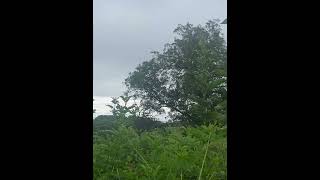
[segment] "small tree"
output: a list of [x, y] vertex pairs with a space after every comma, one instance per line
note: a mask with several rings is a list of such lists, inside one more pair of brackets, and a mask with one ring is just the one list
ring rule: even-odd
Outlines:
[[[150, 112], [149, 112], [142, 107], [142, 106], [137, 104], [134, 96], [130, 96], [127, 91], [123, 95], [117, 98], [113, 98], [111, 102], [112, 102], [112, 105], [107, 105], [112, 111], [113, 116], [115, 117], [118, 125], [130, 126], [140, 130], [146, 130], [154, 128], [163, 123], [159, 122], [161, 121], [156, 121], [155, 119], [151, 117]], [[131, 105], [128, 105], [130, 100], [132, 100], [135, 102]]]

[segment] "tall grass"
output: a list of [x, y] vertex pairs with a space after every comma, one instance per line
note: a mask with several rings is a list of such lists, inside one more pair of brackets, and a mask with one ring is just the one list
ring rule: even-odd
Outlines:
[[138, 134], [134, 129], [130, 128], [121, 127], [111, 132], [105, 132], [96, 137], [94, 145], [94, 180], [117, 179], [139, 180], [160, 179], [176, 180], [187, 179], [206, 179], [221, 180], [226, 179], [226, 130], [213, 125], [209, 126], [193, 127], [184, 128], [180, 127], [168, 127]]

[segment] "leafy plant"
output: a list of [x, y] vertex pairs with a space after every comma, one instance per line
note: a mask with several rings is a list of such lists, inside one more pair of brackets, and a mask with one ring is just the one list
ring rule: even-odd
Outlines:
[[132, 128], [121, 126], [117, 129], [105, 133], [106, 136], [100, 136], [99, 140], [95, 141], [94, 148], [94, 179], [151, 179], [182, 179], [197, 179], [201, 177], [204, 179], [226, 179], [226, 129], [212, 125], [207, 126], [193, 127], [169, 127], [162, 129], [157, 129], [139, 134]]

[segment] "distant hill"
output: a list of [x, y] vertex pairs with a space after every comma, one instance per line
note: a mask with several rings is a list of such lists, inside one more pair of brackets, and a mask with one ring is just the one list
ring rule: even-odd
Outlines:
[[[112, 115], [98, 115], [93, 121], [93, 130], [97, 132], [103, 130], [110, 130], [117, 127], [116, 118]], [[129, 125], [138, 130], [150, 130], [159, 127], [165, 126], [167, 124], [160, 121], [157, 121], [153, 119], [148, 118], [144, 118], [140, 117], [141, 118], [126, 119], [132, 123], [133, 124]]]
[[114, 127], [115, 119], [113, 115], [100, 115], [96, 117], [93, 121], [93, 129], [95, 130], [99, 130], [112, 129]]

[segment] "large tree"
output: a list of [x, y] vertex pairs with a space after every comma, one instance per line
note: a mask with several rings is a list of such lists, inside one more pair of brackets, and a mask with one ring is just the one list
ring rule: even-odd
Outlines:
[[227, 49], [223, 38], [218, 20], [208, 21], [205, 26], [194, 26], [190, 24], [180, 25], [173, 31], [179, 36], [175, 38], [173, 43], [165, 45], [163, 52], [153, 52], [153, 57], [150, 61], [146, 61], [139, 65], [129, 76], [125, 81], [128, 88], [137, 97], [142, 98], [142, 104], [145, 109], [151, 110], [160, 113], [166, 108], [170, 109], [170, 116], [173, 121], [177, 120], [189, 124], [199, 124], [210, 123], [214, 121], [225, 121], [227, 92], [226, 73], [227, 56], [226, 55]]

